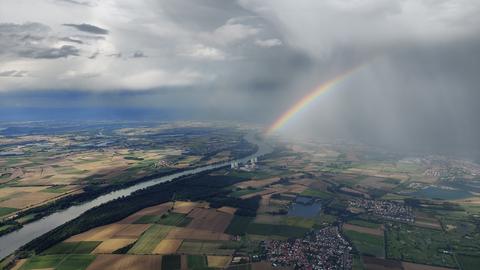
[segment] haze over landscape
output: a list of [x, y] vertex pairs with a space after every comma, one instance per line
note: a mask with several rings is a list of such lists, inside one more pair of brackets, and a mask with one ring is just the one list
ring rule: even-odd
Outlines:
[[0, 105], [3, 119], [46, 119], [67, 117], [108, 119], [117, 115], [145, 120], [143, 113], [160, 120], [166, 115], [170, 119], [187, 119], [194, 115], [198, 119], [239, 120], [268, 124], [314, 87], [344, 71], [361, 64], [365, 67], [317, 101], [285, 128], [291, 135], [309, 134], [354, 139], [396, 146], [425, 147], [430, 150], [441, 148], [451, 151], [465, 151], [479, 148], [480, 125], [476, 118], [479, 113], [479, 29], [479, 4], [475, 1], [245, 1], [34, 1], [4, 0], [0, 10], [0, 56], [1, 62]]
[[480, 0], [208, 0], [0, 0], [0, 269], [324, 269], [471, 270], [480, 268], [480, 26]]

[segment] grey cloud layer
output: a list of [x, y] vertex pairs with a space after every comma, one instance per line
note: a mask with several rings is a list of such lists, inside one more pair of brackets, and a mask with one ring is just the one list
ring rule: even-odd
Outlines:
[[[203, 113], [206, 118], [232, 118], [263, 122], [271, 121], [318, 84], [360, 63], [366, 63], [363, 69], [317, 101], [283, 131], [294, 136], [309, 134], [316, 136], [348, 137], [399, 146], [423, 145], [459, 149], [480, 147], [475, 138], [480, 137], [480, 125], [475, 116], [480, 115], [479, 93], [480, 47], [480, 2], [476, 0], [391, 0], [340, 1], [334, 0], [238, 0], [215, 1], [211, 0], [139, 1], [124, 2], [67, 0], [63, 1], [37, 1], [47, 8], [61, 9], [65, 15], [57, 19], [25, 12], [35, 23], [19, 23], [15, 17], [0, 24], [0, 57], [5, 58], [0, 87], [4, 91], [46, 89], [92, 91], [118, 90], [133, 93], [115, 99], [115, 105], [128, 106], [191, 108]], [[6, 0], [5, 9], [20, 16], [25, 13], [15, 4], [24, 0]], [[18, 69], [23, 76], [32, 75], [32, 81], [13, 76]], [[113, 101], [106, 97], [103, 101], [107, 107]], [[19, 80], [25, 80], [25, 84], [15, 84]], [[9, 14], [0, 12], [0, 19]], [[48, 97], [55, 103], [52, 93]], [[84, 24], [68, 24], [73, 21]]]
[[71, 56], [78, 56], [80, 51], [75, 46], [67, 45], [54, 47], [52, 44], [56, 38], [49, 36], [51, 28], [45, 25], [38, 23], [31, 23], [19, 24], [5, 23], [0, 25], [0, 55], [9, 55], [15, 57], [21, 57], [37, 59], [50, 59], [65, 58]]
[[22, 77], [26, 76], [27, 72], [28, 71], [20, 70], [9, 70], [5, 71], [0, 71], [0, 77]]
[[79, 31], [90, 33], [93, 34], [106, 35], [110, 32], [108, 30], [94, 25], [83, 23], [81, 24], [62, 24], [65, 26], [72, 27], [78, 30]]

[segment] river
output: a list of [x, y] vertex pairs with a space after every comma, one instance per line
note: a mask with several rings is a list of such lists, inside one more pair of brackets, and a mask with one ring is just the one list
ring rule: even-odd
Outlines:
[[[11, 233], [4, 235], [0, 237], [0, 259], [4, 258], [32, 240], [79, 216], [90, 209], [118, 198], [131, 195], [133, 192], [176, 179], [183, 176], [195, 174], [208, 170], [222, 167], [231, 164], [229, 162], [219, 164], [209, 165], [192, 169], [146, 181], [123, 189], [118, 190], [102, 195], [91, 201], [86, 202], [79, 205], [72, 206], [66, 209], [56, 212], [41, 219], [25, 225], [20, 229]], [[244, 137], [249, 142], [257, 145], [258, 149], [256, 153], [244, 158], [236, 160], [241, 163], [247, 161], [252, 158], [261, 156], [272, 152], [272, 148], [262, 141], [257, 140], [253, 134], [249, 134]]]

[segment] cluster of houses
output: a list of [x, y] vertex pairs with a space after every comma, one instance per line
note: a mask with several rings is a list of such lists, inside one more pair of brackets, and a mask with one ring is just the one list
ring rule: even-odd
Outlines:
[[295, 269], [318, 270], [323, 269], [327, 270], [334, 269], [351, 269], [353, 259], [351, 253], [352, 248], [348, 241], [340, 234], [338, 227], [334, 226], [330, 226], [319, 230], [315, 230], [308, 233], [302, 238], [290, 239], [285, 241], [273, 240], [264, 241], [264, 247], [266, 251], [266, 257], [271, 263], [273, 267], [292, 267]]
[[404, 222], [414, 222], [414, 216], [413, 209], [403, 203], [391, 201], [381, 200], [357, 199], [349, 201], [349, 207], [356, 208], [362, 208], [376, 216], [386, 219], [394, 220]]

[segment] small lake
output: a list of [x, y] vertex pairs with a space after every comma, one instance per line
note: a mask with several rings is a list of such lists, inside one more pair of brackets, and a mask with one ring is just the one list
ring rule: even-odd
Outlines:
[[321, 202], [314, 199], [308, 197], [298, 196], [295, 201], [295, 202], [290, 205], [288, 212], [288, 216], [301, 217], [306, 218], [310, 218], [314, 217], [320, 212], [321, 208]]

